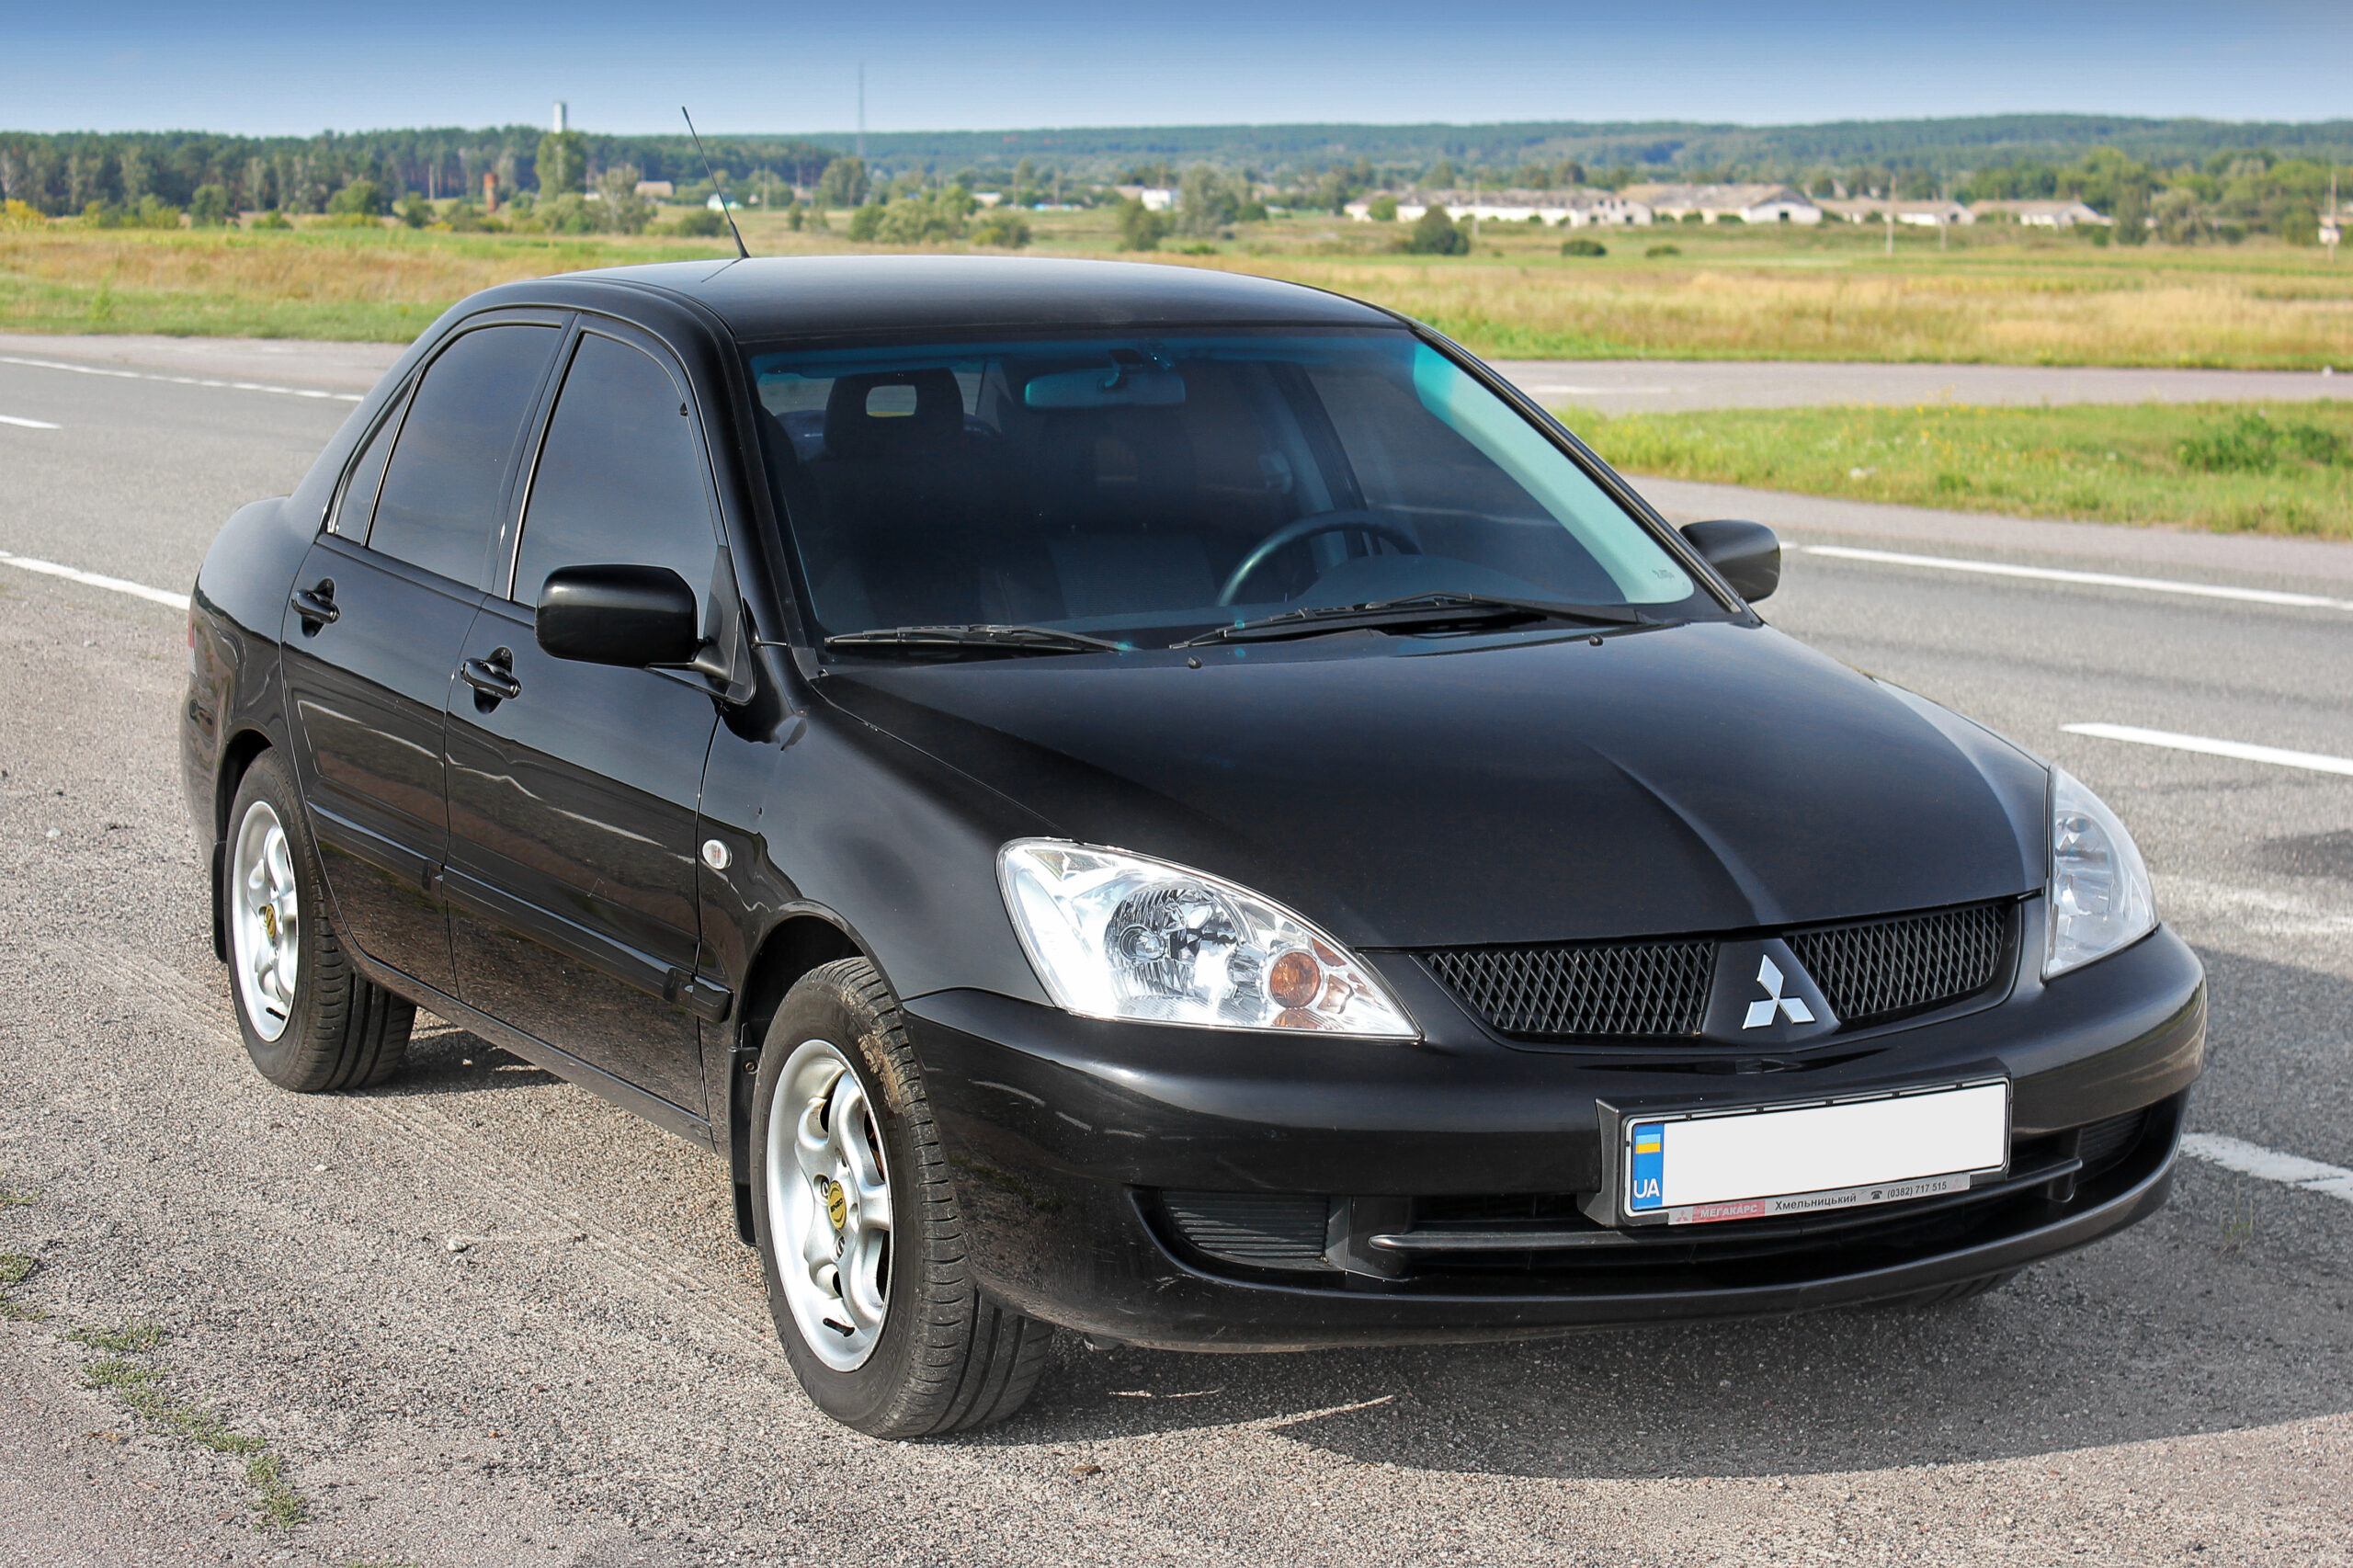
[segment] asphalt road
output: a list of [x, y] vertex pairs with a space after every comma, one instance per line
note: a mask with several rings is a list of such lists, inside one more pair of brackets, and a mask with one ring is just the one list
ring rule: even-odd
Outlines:
[[[42, 1320], [0, 1322], [0, 1562], [393, 1563], [2322, 1563], [2353, 1562], [2353, 1201], [2186, 1159], [2172, 1206], [2143, 1226], [1959, 1308], [1613, 1332], [1518, 1346], [1220, 1358], [1057, 1346], [1058, 1366], [1027, 1412], [995, 1432], [926, 1445], [875, 1443], [814, 1415], [773, 1346], [752, 1256], [733, 1242], [724, 1168], [704, 1154], [459, 1031], [431, 1029], [401, 1082], [368, 1095], [303, 1098], [270, 1090], [245, 1064], [203, 927], [200, 878], [176, 793], [174, 720], [185, 674], [181, 616], [163, 605], [0, 565], [0, 1253], [31, 1260], [6, 1299]], [[1815, 552], [1854, 549], [2353, 601], [2336, 547], [1857, 511], [1792, 531], [1786, 588], [1764, 608], [1792, 634], [1972, 714], [2077, 772], [2131, 821], [2157, 876], [2161, 911], [2203, 955], [2213, 984], [2212, 1057], [2192, 1127], [2338, 1167], [2353, 1165], [2353, 777], [2071, 734], [2063, 724], [2105, 722], [2353, 759], [2353, 609], [2210, 597]], [[210, 534], [235, 502], [290, 485], [348, 404], [277, 393], [0, 365], [0, 414], [59, 426], [0, 426], [0, 551], [183, 591]], [[219, 1452], [84, 1381], [105, 1353], [68, 1334], [134, 1322], [167, 1331], [111, 1374], [158, 1410], [201, 1411], [269, 1446], [313, 1518], [293, 1531], [256, 1528], [247, 1455]], [[1766, 498], [1699, 494], [1684, 509], [1757, 511]]]

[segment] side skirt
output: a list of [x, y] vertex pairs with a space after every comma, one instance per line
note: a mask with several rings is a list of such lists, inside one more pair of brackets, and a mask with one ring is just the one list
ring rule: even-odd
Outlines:
[[551, 1045], [472, 1007], [400, 971], [382, 964], [347, 942], [346, 949], [364, 976], [449, 1022], [595, 1094], [708, 1152], [726, 1153], [707, 1120]]

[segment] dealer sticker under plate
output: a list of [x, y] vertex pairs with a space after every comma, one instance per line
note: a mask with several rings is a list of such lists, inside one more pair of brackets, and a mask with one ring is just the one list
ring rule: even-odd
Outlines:
[[1623, 1208], [1627, 1218], [1683, 1224], [1763, 1218], [1893, 1202], [1968, 1189], [1976, 1178], [2006, 1170], [2009, 1136], [2009, 1085], [1995, 1078], [1843, 1100], [1732, 1111], [1709, 1110], [1635, 1117], [1627, 1121]]

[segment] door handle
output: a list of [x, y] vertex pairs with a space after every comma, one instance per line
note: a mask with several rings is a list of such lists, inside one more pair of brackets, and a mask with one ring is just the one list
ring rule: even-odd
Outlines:
[[314, 631], [339, 619], [340, 611], [334, 599], [334, 585], [331, 579], [325, 579], [311, 589], [297, 589], [291, 596], [291, 603], [307, 629]]
[[478, 693], [493, 700], [508, 699], [519, 697], [522, 687], [505, 666], [490, 660], [468, 659], [460, 663], [459, 676]]

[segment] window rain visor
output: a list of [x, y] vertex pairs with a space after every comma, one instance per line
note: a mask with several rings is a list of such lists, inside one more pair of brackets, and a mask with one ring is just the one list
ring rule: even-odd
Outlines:
[[768, 473], [821, 635], [912, 626], [1045, 625], [1145, 647], [1276, 613], [1441, 594], [1633, 608], [1658, 620], [1722, 613], [1648, 527], [1622, 508], [1552, 437], [1448, 358], [1404, 330], [1084, 335], [997, 342], [756, 352], [751, 358]]

